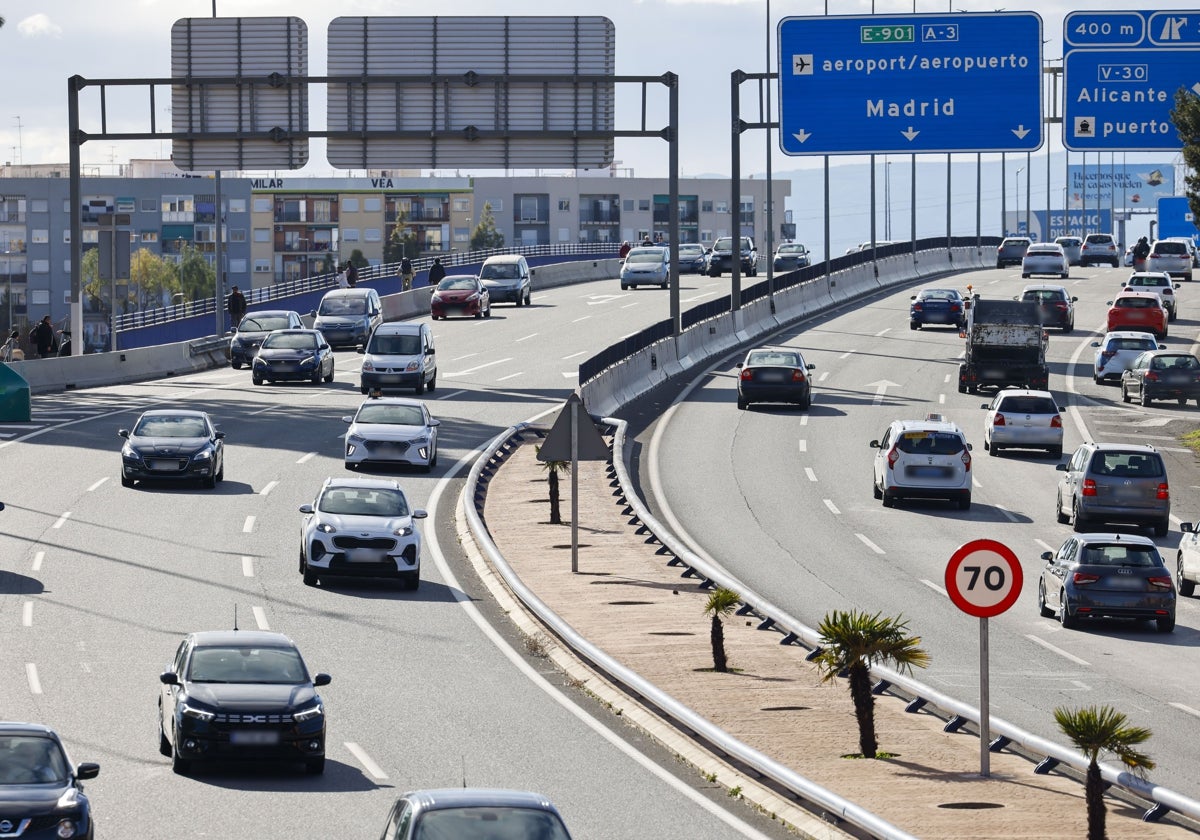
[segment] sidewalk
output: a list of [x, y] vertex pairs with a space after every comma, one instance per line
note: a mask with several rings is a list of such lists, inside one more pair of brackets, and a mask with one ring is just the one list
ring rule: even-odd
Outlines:
[[[483, 517], [499, 550], [527, 586], [583, 636], [670, 695], [742, 741], [903, 830], [929, 840], [975, 838], [1085, 838], [1086, 810], [1082, 783], [1058, 774], [1035, 775], [1033, 763], [1009, 753], [991, 753], [989, 779], [979, 776], [979, 740], [972, 734], [945, 734], [942, 720], [927, 713], [905, 713], [901, 699], [885, 695], [876, 698], [876, 729], [881, 751], [895, 755], [890, 759], [856, 760], [841, 757], [858, 751], [857, 726], [845, 680], [823, 683], [801, 648], [780, 645], [778, 634], [755, 630], [756, 621], [734, 616], [724, 626], [731, 673], [713, 673], [708, 618], [702, 613], [707, 595], [634, 531], [613, 494], [602, 463], [580, 463], [579, 574], [570, 573], [570, 525], [550, 526], [546, 474], [535, 458], [534, 445], [528, 443], [515, 451], [488, 483]], [[609, 703], [622, 719], [640, 726], [697, 768], [698, 778], [714, 773], [719, 782], [810, 837], [838, 837], [840, 832], [707, 754], [586, 669], [519, 608], [496, 576], [482, 569], [485, 580], [521, 627], [586, 689]], [[1140, 822], [1141, 810], [1110, 796], [1106, 799], [1109, 840], [1195, 837], [1179, 826]], [[570, 478], [560, 482], [563, 519], [570, 515]]]

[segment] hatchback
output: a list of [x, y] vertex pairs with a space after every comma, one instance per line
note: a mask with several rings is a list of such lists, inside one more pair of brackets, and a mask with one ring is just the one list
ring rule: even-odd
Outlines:
[[919, 330], [924, 326], [935, 324], [952, 326], [961, 330], [965, 328], [967, 321], [967, 305], [960, 293], [953, 289], [922, 289], [917, 295], [910, 296], [910, 330]]
[[1042, 617], [1057, 617], [1064, 629], [1076, 628], [1080, 620], [1088, 618], [1125, 618], [1154, 620], [1159, 632], [1170, 633], [1175, 627], [1176, 597], [1171, 574], [1153, 542], [1145, 537], [1125, 534], [1092, 533], [1069, 537], [1056, 552], [1044, 552], [1041, 556], [1045, 563], [1038, 582], [1038, 609]]
[[1185, 405], [1188, 399], [1195, 399], [1200, 406], [1200, 360], [1192, 354], [1165, 350], [1154, 350], [1141, 353], [1121, 375], [1121, 393], [1123, 402], [1129, 403], [1136, 397], [1142, 406], [1149, 406], [1153, 399], [1176, 399], [1179, 405]]
[[997, 268], [1003, 268], [1009, 265], [1020, 265], [1028, 248], [1032, 243], [1028, 237], [1007, 237], [999, 244], [997, 252]]
[[1015, 389], [999, 391], [991, 403], [983, 403], [980, 407], [987, 411], [984, 424], [984, 448], [993, 456], [997, 456], [1002, 448], [1025, 448], [1044, 449], [1056, 459], [1062, 456], [1063, 428], [1061, 413], [1064, 409], [1056, 404], [1051, 393], [1046, 391]]
[[404, 794], [392, 805], [380, 840], [436, 840], [441, 837], [457, 840], [518, 840], [572, 840], [556, 807], [545, 797], [532, 792], [492, 789], [455, 788], [411, 791]]
[[357, 287], [333, 289], [324, 295], [317, 309], [310, 314], [315, 318], [313, 326], [323, 334], [330, 347], [353, 346], [365, 342], [373, 329], [383, 322], [382, 304], [377, 291], [371, 288]]
[[1152, 291], [1159, 294], [1163, 307], [1168, 311], [1168, 320], [1175, 320], [1177, 316], [1178, 301], [1175, 291], [1181, 287], [1178, 283], [1173, 283], [1170, 275], [1165, 272], [1135, 272], [1124, 282], [1123, 291]]
[[1079, 265], [1081, 256], [1082, 240], [1080, 237], [1067, 235], [1058, 237], [1053, 241], [1061, 246], [1068, 260], [1069, 265]]
[[1129, 330], [1150, 332], [1160, 339], [1166, 338], [1168, 333], [1168, 315], [1162, 304], [1162, 298], [1155, 292], [1122, 292], [1113, 300], [1107, 302], [1109, 309], [1107, 316], [1106, 329], [1109, 332], [1120, 330]]
[[631, 250], [623, 262], [620, 273], [620, 285], [622, 290], [636, 288], [640, 285], [656, 285], [666, 289], [670, 280], [669, 257], [668, 249], [661, 247], [639, 247]]
[[790, 271], [810, 266], [811, 262], [810, 254], [803, 244], [791, 242], [779, 245], [773, 258], [773, 271]]
[[531, 305], [531, 272], [524, 257], [520, 255], [496, 255], [487, 258], [481, 267], [479, 276], [482, 283], [488, 289], [491, 302], [511, 301], [518, 307]]
[[232, 368], [239, 369], [244, 365], [252, 362], [253, 358], [266, 335], [275, 330], [284, 329], [297, 329], [305, 327], [298, 312], [287, 310], [260, 310], [246, 314], [236, 328], [230, 344], [230, 359]]
[[678, 246], [677, 251], [680, 273], [703, 274], [707, 268], [707, 254], [705, 249], [700, 243], [683, 243]]
[[1040, 322], [1043, 326], [1061, 328], [1064, 333], [1070, 333], [1074, 327], [1074, 304], [1079, 298], [1070, 296], [1064, 286], [1039, 284], [1026, 286], [1018, 299], [1024, 301], [1031, 301], [1037, 303]]
[[737, 365], [739, 370], [737, 408], [744, 411], [753, 402], [770, 402], [793, 403], [802, 408], [810, 408], [812, 398], [811, 385], [808, 372], [814, 369], [816, 365], [806, 363], [800, 351], [790, 348], [757, 348], [749, 351], [744, 361]]
[[491, 318], [491, 299], [489, 290], [476, 275], [450, 275], [443, 278], [438, 284], [431, 297], [431, 317], [434, 321], [440, 318], [444, 320], [453, 315], [478, 318]]
[[53, 838], [94, 838], [94, 825], [90, 803], [82, 782], [97, 777], [101, 766], [91, 762], [74, 765], [59, 737], [53, 730], [38, 724], [0, 721], [0, 837], [39, 840]]
[[1189, 282], [1192, 278], [1192, 251], [1185, 242], [1175, 239], [1164, 239], [1153, 242], [1147, 261], [1147, 271], [1165, 272], [1174, 277], [1179, 277]]
[[314, 329], [275, 330], [265, 338], [252, 364], [252, 382], [257, 386], [278, 381], [307, 381], [313, 384], [333, 382], [335, 375], [335, 359], [331, 348], [322, 332]]
[[1033, 243], [1027, 250], [1022, 260], [1022, 278], [1028, 278], [1034, 275], [1053, 275], [1066, 280], [1069, 276], [1069, 262], [1061, 246], [1055, 243]]
[[1104, 444], [1089, 442], [1081, 445], [1067, 462], [1056, 467], [1066, 474], [1060, 479], [1056, 499], [1056, 512], [1059, 523], [1072, 523], [1076, 532], [1086, 532], [1094, 523], [1119, 523], [1152, 527], [1156, 536], [1166, 536], [1170, 522], [1170, 496], [1166, 468], [1160, 453], [1151, 446], [1136, 444]]
[[1107, 264], [1113, 267], [1118, 267], [1120, 260], [1117, 244], [1112, 235], [1104, 233], [1093, 233], [1086, 236], [1081, 247], [1080, 264], [1084, 266], [1099, 264]]
[[421, 401], [401, 398], [371, 398], [361, 404], [356, 414], [344, 416], [343, 421], [350, 424], [345, 438], [345, 467], [352, 470], [368, 465], [407, 465], [420, 466], [427, 474], [437, 465], [439, 420], [432, 417], [427, 407]]
[[1097, 348], [1095, 353], [1093, 378], [1097, 385], [1107, 379], [1119, 379], [1135, 358], [1145, 351], [1160, 349], [1161, 346], [1153, 335], [1146, 332], [1124, 331], [1108, 332], [1101, 341], [1092, 342], [1091, 346]]
[[878, 450], [874, 458], [873, 475], [873, 494], [886, 507], [892, 507], [897, 500], [910, 497], [954, 500], [962, 511], [970, 509], [972, 479], [970, 446], [960, 428], [940, 415], [932, 414], [920, 421], [893, 421], [880, 440], [871, 440], [870, 446]]

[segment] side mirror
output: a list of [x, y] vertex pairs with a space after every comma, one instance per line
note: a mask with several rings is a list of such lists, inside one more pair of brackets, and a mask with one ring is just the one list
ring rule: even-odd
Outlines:
[[1189, 522], [1185, 522], [1180, 525], [1181, 531], [1185, 533], [1192, 533], [1194, 529], [1193, 523]]
[[426, 349], [426, 354], [429, 355], [436, 355], [436, 349], [431, 346]]
[[1071, 300], [1073, 302], [1078, 302], [1078, 298], [1076, 297], [1072, 297]]
[[1040, 556], [1041, 559], [1047, 562], [1052, 562], [1054, 557], [1053, 552], [1049, 551], [1044, 551]]
[[219, 430], [215, 432], [215, 438], [219, 440], [223, 440], [226, 436], [225, 432]]
[[878, 440], [872, 440], [869, 445], [872, 448], [880, 448], [880, 444]]
[[916, 300], [917, 298], [917, 296], [916, 295], [912, 295], [911, 297], [910, 295], [910, 300]]
[[422, 519], [427, 518], [428, 515], [426, 510], [422, 509], [414, 509], [411, 514], [411, 518], [416, 519]]
[[308, 313], [309, 318], [310, 317], [314, 317], [315, 318], [317, 314], [315, 310], [313, 310]]
[[130, 433], [125, 429], [121, 429], [118, 431], [118, 435], [123, 438], [128, 438]]
[[739, 369], [741, 369], [743, 368], [743, 364], [744, 363], [740, 362], [735, 366]]
[[324, 673], [318, 673], [313, 680], [314, 687], [319, 687], [327, 685], [331, 683], [331, 675]]
[[353, 416], [349, 415], [346, 415], [341, 418], [343, 422], [348, 424], [353, 422]]
[[1090, 346], [1095, 347], [1097, 348], [1101, 346], [1101, 342], [1095, 341], [1097, 342], [1092, 342]]
[[973, 446], [971, 443], [967, 443], [966, 447], [968, 451], [973, 451]]
[[440, 426], [440, 420], [436, 419], [432, 419], [428, 422], [431, 427], [435, 427]]
[[77, 780], [86, 780], [98, 777], [100, 769], [100, 764], [92, 762], [81, 763], [76, 769], [75, 773]]
[[1068, 465], [1067, 463], [1060, 463], [1055, 466], [1056, 471], [1061, 471], [1066, 472]]
[[989, 403], [984, 403], [980, 405], [981, 410], [982, 409], [988, 409], [989, 407]]
[[172, 671], [167, 671], [160, 674], [160, 682], [165, 685], [179, 685], [180, 683], [178, 675]]
[[326, 343], [321, 343], [319, 346], [319, 350], [326, 350], [330, 349], [329, 345]]
[[312, 514], [314, 511], [312, 504], [305, 504], [298, 508], [299, 512], [306, 514]]
[[365, 346], [359, 343], [356, 347], [356, 354], [365, 354]]

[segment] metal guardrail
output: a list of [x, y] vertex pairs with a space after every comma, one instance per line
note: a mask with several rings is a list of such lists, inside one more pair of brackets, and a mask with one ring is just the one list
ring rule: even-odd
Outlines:
[[189, 353], [192, 357], [217, 352], [222, 352], [228, 349], [230, 341], [228, 337], [214, 336], [189, 342]]

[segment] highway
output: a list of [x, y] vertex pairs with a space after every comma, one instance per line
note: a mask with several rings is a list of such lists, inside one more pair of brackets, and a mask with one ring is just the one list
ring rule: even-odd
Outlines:
[[[1064, 744], [1051, 715], [1054, 707], [1109, 703], [1155, 733], [1144, 749], [1159, 763], [1150, 779], [1194, 798], [1200, 796], [1200, 703], [1195, 700], [1194, 676], [1200, 669], [1200, 600], [1179, 598], [1176, 632], [1162, 636], [1150, 622], [1107, 622], [1070, 631], [1038, 615], [1036, 596], [1041, 552], [1056, 549], [1072, 531], [1055, 520], [1056, 461], [1038, 452], [1010, 451], [991, 458], [983, 447], [983, 410], [991, 396], [957, 393], [957, 366], [964, 344], [952, 328], [908, 329], [908, 303], [916, 287], [887, 293], [812, 319], [762, 342], [799, 347], [814, 365], [814, 406], [807, 412], [784, 406], [735, 407], [738, 354], [722, 359], [698, 377], [658, 422], [641, 432], [641, 481], [657, 514], [700, 552], [813, 628], [829, 610], [854, 608], [906, 617], [934, 661], [916, 677], [959, 700], [979, 703], [978, 620], [956, 610], [943, 588], [944, 567], [956, 547], [985, 536], [1008, 544], [1022, 561], [1025, 585], [1016, 607], [990, 622], [990, 689], [992, 714]], [[1104, 333], [1104, 314], [1128, 269], [1074, 267], [1065, 284], [1079, 300], [1074, 333], [1050, 332], [1051, 389], [1065, 407], [1065, 460], [1082, 439], [1151, 443], [1163, 449], [1171, 482], [1174, 523], [1170, 535], [1156, 542], [1173, 572], [1179, 522], [1200, 519], [1200, 474], [1177, 436], [1196, 427], [1197, 407], [1158, 402], [1148, 409], [1121, 403], [1119, 387], [1092, 383], [1090, 343]], [[889, 510], [871, 496], [872, 439], [879, 439], [891, 420], [919, 418], [935, 411], [960, 424], [973, 444], [974, 506], [965, 512], [943, 502], [906, 501]], [[964, 288], [968, 281], [985, 297], [1012, 297], [1027, 283], [1058, 280], [1022, 280], [1018, 268], [984, 271], [924, 285]], [[1170, 324], [1169, 348], [1194, 350], [1200, 286], [1183, 284], [1179, 320]]]
[[[399, 477], [415, 505], [428, 509], [422, 585], [418, 593], [366, 583], [306, 588], [297, 573], [301, 504], [311, 502], [324, 477], [342, 474], [342, 419], [360, 403], [357, 354], [340, 352], [334, 384], [253, 387], [247, 370], [219, 369], [175, 379], [35, 397], [32, 426], [0, 425], [0, 467], [7, 478], [0, 532], [0, 704], [3, 718], [46, 723], [62, 734], [75, 761], [99, 761], [101, 776], [86, 785], [104, 838], [377, 837], [392, 799], [406, 789], [441, 786], [499, 786], [538, 790], [556, 801], [576, 837], [583, 840], [776, 838], [785, 836], [779, 825], [732, 800], [577, 690], [517, 637], [462, 558], [452, 522], [463, 475], [478, 448], [509, 425], [554, 410], [576, 384], [578, 361], [667, 314], [667, 292], [649, 289], [620, 293], [616, 280], [534, 292], [532, 308], [496, 307], [492, 319], [438, 322], [438, 390], [424, 397], [441, 422], [439, 467], [430, 476], [406, 472]], [[321, 690], [329, 716], [325, 775], [306, 777], [290, 767], [215, 767], [178, 777], [157, 750], [158, 677], [187, 631], [233, 628], [281, 630], [297, 641], [311, 670], [332, 673], [333, 683]], [[226, 434], [225, 481], [212, 491], [188, 486], [120, 487], [118, 428], [129, 428], [143, 408], [172, 405], [207, 410]], [[698, 301], [727, 291], [728, 279], [685, 278], [686, 296]]]

